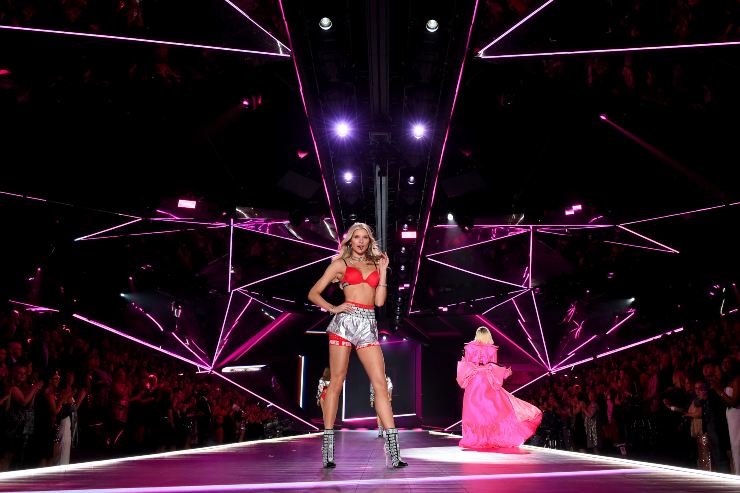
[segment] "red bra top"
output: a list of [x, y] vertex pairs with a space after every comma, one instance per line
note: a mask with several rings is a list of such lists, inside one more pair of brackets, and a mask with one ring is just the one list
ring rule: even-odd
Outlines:
[[367, 278], [363, 278], [363, 274], [360, 270], [356, 268], [351, 266], [347, 266], [343, 277], [343, 281], [350, 285], [356, 285], [364, 282], [374, 288], [378, 287], [379, 281], [379, 274], [377, 270], [375, 270], [369, 274]]

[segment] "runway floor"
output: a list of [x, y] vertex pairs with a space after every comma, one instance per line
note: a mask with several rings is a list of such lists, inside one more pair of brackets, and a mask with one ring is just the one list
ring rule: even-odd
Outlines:
[[382, 441], [374, 431], [337, 431], [336, 470], [321, 469], [320, 435], [316, 434], [214, 447], [203, 449], [0, 474], [0, 492], [119, 493], [234, 492], [238, 491], [385, 492], [491, 492], [502, 493], [587, 491], [591, 493], [740, 492], [740, 477], [707, 473], [691, 470], [532, 447], [484, 452], [458, 449], [456, 437], [425, 431], [401, 431], [402, 456], [411, 464], [406, 469], [385, 469]]

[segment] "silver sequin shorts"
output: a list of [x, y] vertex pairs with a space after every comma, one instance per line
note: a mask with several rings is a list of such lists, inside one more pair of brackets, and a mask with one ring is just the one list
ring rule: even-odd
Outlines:
[[332, 334], [350, 343], [358, 349], [370, 346], [379, 345], [377, 325], [374, 309], [355, 306], [352, 314], [344, 313], [339, 313], [334, 316], [327, 328], [327, 331], [330, 335], [330, 344], [345, 346], [349, 345], [342, 341], [331, 337]]

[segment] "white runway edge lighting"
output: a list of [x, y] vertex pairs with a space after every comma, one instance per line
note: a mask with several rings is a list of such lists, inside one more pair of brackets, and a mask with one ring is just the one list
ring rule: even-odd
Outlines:
[[251, 372], [258, 371], [266, 366], [263, 364], [261, 365], [252, 365], [230, 366], [222, 368], [222, 373], [234, 373]]

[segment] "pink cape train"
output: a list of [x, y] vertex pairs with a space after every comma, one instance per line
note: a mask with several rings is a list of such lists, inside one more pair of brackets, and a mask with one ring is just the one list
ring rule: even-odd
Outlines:
[[536, 407], [512, 395], [502, 387], [504, 380], [508, 375], [507, 369], [497, 365], [496, 346], [473, 341], [465, 345], [465, 353], [457, 368], [457, 382], [465, 390], [463, 404], [462, 421], [463, 437], [459, 444], [463, 448], [507, 448], [519, 446], [534, 434], [542, 419], [542, 412]]

